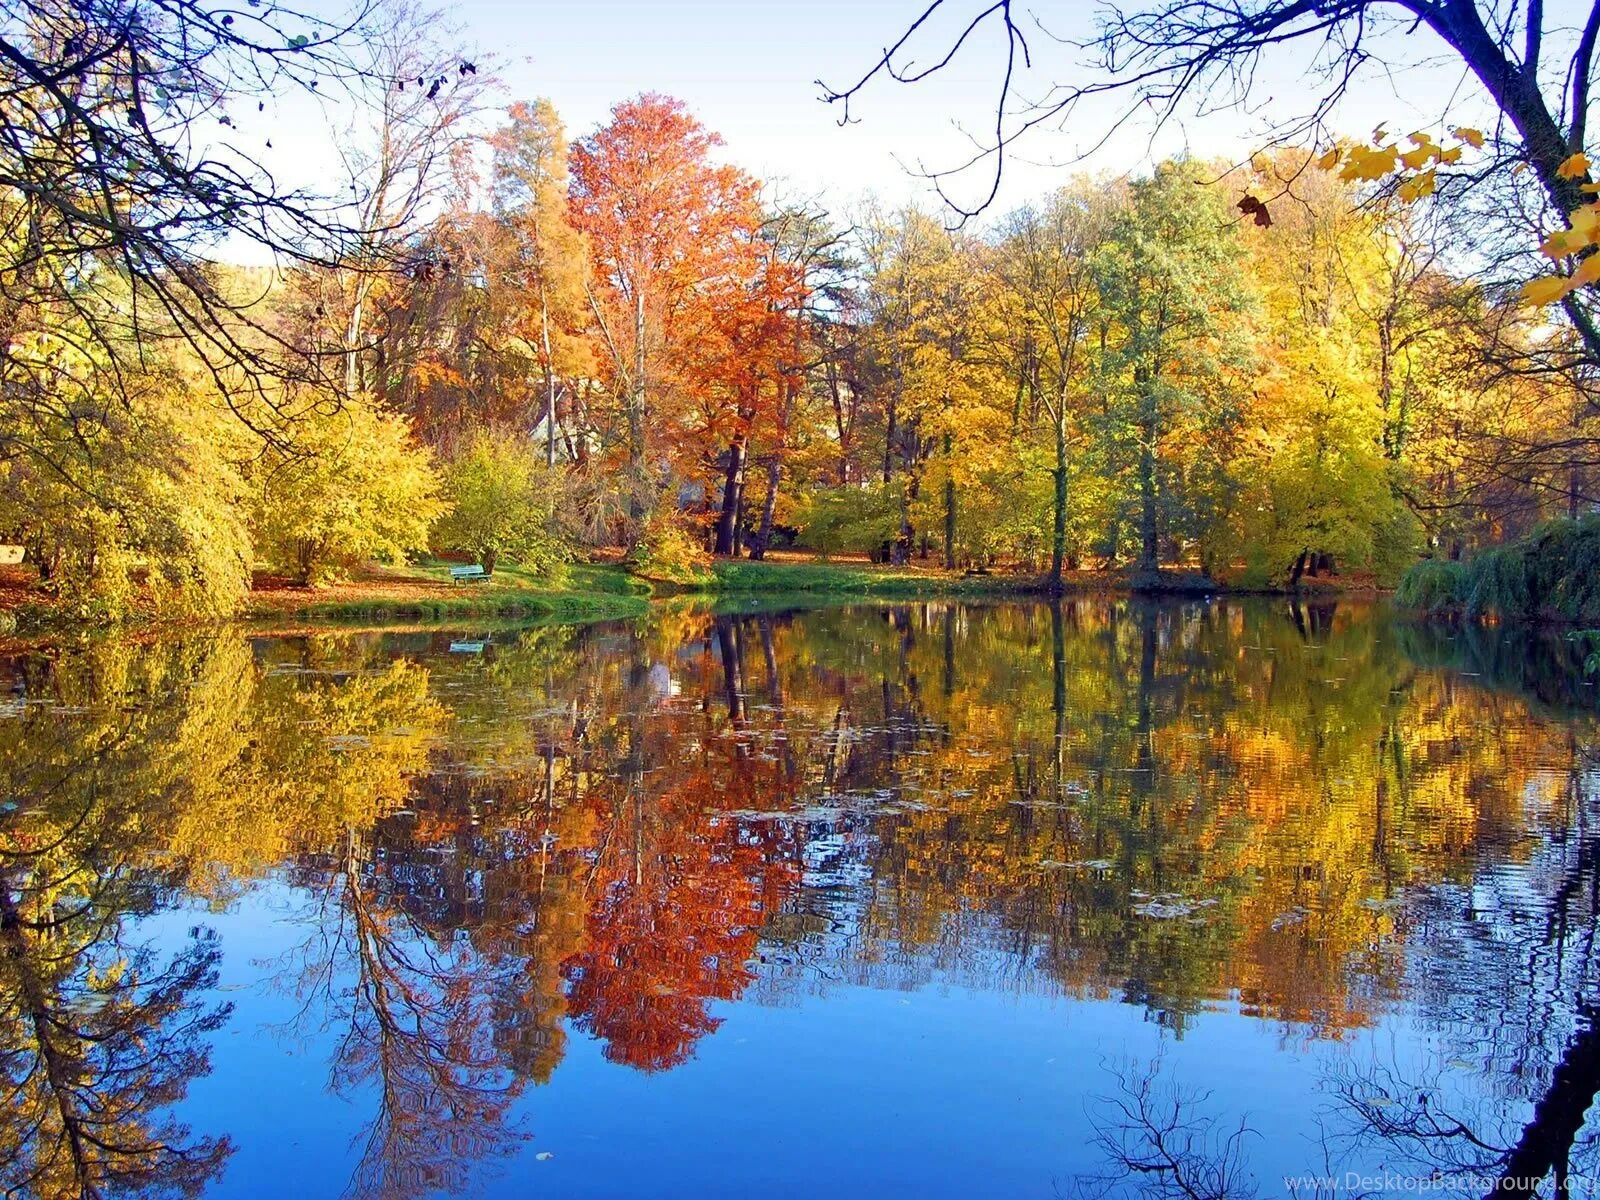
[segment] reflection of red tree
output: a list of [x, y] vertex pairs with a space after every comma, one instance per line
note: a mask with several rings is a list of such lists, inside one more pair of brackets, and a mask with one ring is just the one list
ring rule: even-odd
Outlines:
[[688, 1060], [697, 1041], [721, 1024], [707, 1012], [708, 1001], [736, 999], [754, 978], [748, 967], [762, 927], [795, 874], [792, 856], [784, 851], [787, 836], [776, 823], [743, 824], [733, 817], [706, 812], [692, 797], [729, 799], [707, 771], [694, 771], [672, 794], [653, 801], [631, 798], [616, 815], [612, 838], [596, 864], [597, 896], [587, 915], [588, 948], [568, 959], [564, 970], [570, 985], [568, 1005], [577, 1024], [606, 1041], [606, 1058], [645, 1070], [666, 1069]]

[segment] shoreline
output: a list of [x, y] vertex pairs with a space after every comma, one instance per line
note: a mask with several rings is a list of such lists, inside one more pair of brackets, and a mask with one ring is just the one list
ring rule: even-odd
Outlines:
[[1297, 596], [1302, 600], [1370, 599], [1385, 594], [1368, 580], [1345, 578], [1298, 589], [1243, 587], [1178, 570], [1142, 577], [1128, 570], [1072, 571], [1057, 591], [1038, 575], [957, 572], [917, 565], [896, 567], [846, 560], [822, 560], [794, 556], [776, 561], [720, 560], [692, 582], [654, 580], [635, 575], [616, 563], [577, 564], [555, 584], [503, 564], [488, 583], [452, 583], [443, 562], [403, 568], [369, 568], [350, 580], [321, 587], [296, 587], [280, 580], [258, 579], [241, 613], [225, 617], [136, 615], [125, 621], [86, 620], [53, 614], [36, 596], [13, 587], [11, 598], [25, 598], [3, 609], [14, 625], [0, 634], [0, 654], [103, 633], [140, 639], [232, 627], [259, 633], [312, 632], [337, 629], [439, 628], [460, 620], [489, 620], [520, 624], [582, 624], [639, 618], [666, 602], [702, 602], [718, 608], [750, 604], [768, 608], [789, 599], [799, 603], [936, 599], [1029, 599], [1090, 595], [1206, 599], [1227, 596]]

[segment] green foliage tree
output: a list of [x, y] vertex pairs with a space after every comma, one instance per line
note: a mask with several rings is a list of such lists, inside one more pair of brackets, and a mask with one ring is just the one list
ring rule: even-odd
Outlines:
[[1052, 480], [1050, 581], [1059, 590], [1069, 551], [1069, 482], [1073, 473], [1068, 446], [1081, 445], [1090, 381], [1093, 377], [1098, 298], [1093, 255], [1107, 233], [1107, 222], [1121, 197], [1107, 189], [1082, 180], [1053, 194], [1037, 205], [1020, 209], [1003, 221], [995, 266], [1014, 316], [1012, 346], [1017, 381], [1014, 426], [1042, 414], [1047, 420], [1052, 452], [1050, 470]]
[[540, 574], [556, 575], [572, 557], [572, 547], [557, 527], [557, 500], [562, 484], [551, 468], [536, 463], [533, 446], [521, 436], [481, 430], [471, 435], [444, 470], [444, 494], [449, 505], [434, 527], [432, 541], [442, 549], [470, 552], [491, 573], [502, 555]]
[[1106, 400], [1100, 431], [1132, 473], [1137, 504], [1140, 569], [1153, 572], [1160, 564], [1163, 526], [1170, 524], [1171, 500], [1181, 500], [1182, 477], [1173, 469], [1174, 443], [1180, 438], [1201, 451], [1214, 454], [1237, 425], [1240, 380], [1251, 351], [1240, 318], [1253, 302], [1221, 196], [1201, 183], [1199, 166], [1188, 162], [1163, 162], [1151, 177], [1131, 184], [1128, 205], [1116, 216], [1094, 259], [1107, 346], [1100, 369]]

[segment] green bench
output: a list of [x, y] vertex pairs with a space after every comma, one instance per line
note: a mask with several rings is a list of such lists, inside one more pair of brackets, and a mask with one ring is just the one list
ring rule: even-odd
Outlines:
[[490, 576], [483, 566], [477, 564], [468, 566], [453, 566], [448, 569], [453, 582], [457, 582], [477, 580], [487, 580]]

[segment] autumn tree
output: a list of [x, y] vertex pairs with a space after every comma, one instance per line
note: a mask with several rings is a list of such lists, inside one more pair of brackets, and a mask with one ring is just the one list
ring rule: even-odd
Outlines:
[[442, 513], [437, 476], [428, 453], [415, 441], [404, 419], [383, 410], [362, 397], [341, 405], [314, 402], [296, 422], [295, 436], [285, 449], [260, 458], [250, 468], [252, 528], [256, 550], [263, 564], [304, 586], [334, 578], [373, 558], [403, 562], [409, 552], [425, 547], [431, 522]]
[[456, 40], [441, 14], [408, 0], [391, 0], [386, 20], [366, 43], [364, 72], [386, 83], [368, 104], [353, 106], [351, 119], [336, 143], [350, 188], [349, 227], [356, 232], [355, 243], [336, 262], [326, 311], [342, 316], [341, 344], [345, 392], [380, 390], [371, 366], [369, 315], [374, 292], [392, 282], [392, 271], [404, 264], [407, 244], [418, 226], [458, 183], [462, 158], [474, 141], [473, 121], [489, 79], [474, 63], [451, 57], [444, 47]]
[[1041, 407], [1048, 421], [1053, 451], [1053, 482], [1050, 581], [1059, 591], [1068, 550], [1070, 443], [1081, 436], [1091, 380], [1095, 373], [1095, 317], [1098, 295], [1092, 265], [1116, 199], [1107, 189], [1085, 180], [1051, 195], [1038, 205], [1017, 210], [1002, 223], [995, 268], [1020, 319], [1016, 328], [1022, 335], [1016, 359], [1018, 410], [1025, 398]]
[[617, 104], [607, 125], [575, 144], [571, 156], [571, 209], [573, 224], [588, 236], [593, 264], [590, 302], [613, 393], [621, 402], [629, 522], [636, 533], [662, 490], [661, 438], [677, 421], [677, 379], [690, 312], [715, 283], [745, 276], [759, 222], [755, 183], [737, 168], [714, 163], [712, 156], [722, 139], [704, 128], [680, 101], [653, 93]]
[[555, 465], [559, 423], [557, 405], [563, 380], [579, 373], [590, 361], [589, 347], [580, 333], [586, 322], [587, 247], [568, 217], [568, 148], [564, 130], [552, 103], [542, 99], [530, 105], [518, 102], [508, 110], [508, 123], [493, 135], [492, 191], [495, 213], [509, 235], [510, 245], [499, 283], [510, 290], [515, 303], [507, 321], [505, 336], [534, 366], [543, 389], [546, 466]]
[[[1132, 468], [1136, 502], [1140, 570], [1155, 571], [1161, 562], [1164, 498], [1198, 503], [1199, 480], [1181, 481], [1176, 434], [1204, 429], [1217, 433], [1236, 423], [1237, 370], [1248, 350], [1237, 329], [1237, 317], [1250, 303], [1249, 285], [1239, 265], [1237, 247], [1217, 192], [1200, 185], [1193, 163], [1162, 163], [1151, 177], [1131, 184], [1128, 207], [1114, 218], [1093, 261], [1099, 305], [1110, 327], [1102, 367], [1108, 402], [1101, 428]], [[1192, 449], [1203, 453], [1220, 449], [1214, 437]]]
[[[972, 201], [951, 201], [967, 217], [987, 207], [998, 193], [1007, 155], [1020, 139], [1044, 123], [1059, 125], [1093, 106], [1109, 132], [1141, 119], [1169, 123], [1202, 98], [1209, 112], [1225, 106], [1249, 111], [1260, 97], [1259, 64], [1301, 55], [1297, 68], [1310, 83], [1299, 103], [1275, 101], [1266, 114], [1266, 141], [1291, 145], [1321, 133], [1346, 94], [1399, 68], [1398, 48], [1419, 48], [1419, 57], [1442, 46], [1449, 62], [1462, 69], [1503, 120], [1496, 147], [1500, 169], [1464, 179], [1460, 194], [1491, 187], [1503, 192], [1482, 214], [1499, 243], [1520, 243], [1526, 271], [1533, 242], [1518, 213], [1541, 212], [1546, 226], [1564, 234], [1569, 214], [1584, 213], [1577, 242], [1555, 248], [1557, 260], [1586, 261], [1600, 210], [1589, 201], [1592, 84], [1600, 33], [1600, 4], [1563, 22], [1540, 1], [1504, 13], [1492, 0], [1352, 0], [1329, 7], [1288, 0], [1199, 4], [1191, 0], [1154, 0], [1109, 6], [1096, 16], [1094, 34], [1073, 47], [1078, 53], [1059, 85], [1042, 88], [1040, 101], [1021, 100], [1032, 58], [1028, 30], [1011, 7], [936, 0], [851, 85], [824, 91], [825, 99], [842, 106], [846, 117], [867, 87], [880, 77], [914, 84], [955, 60], [981, 27], [994, 27], [1006, 47], [987, 137], [965, 161], [932, 176], [948, 200], [952, 179], [980, 162], [988, 168]], [[1600, 359], [1594, 270], [1574, 268], [1542, 293], [1560, 302], [1588, 363]], [[960, 39], [938, 44], [936, 12], [960, 9]], [[1411, 150], [1385, 142], [1390, 162]], [[909, 69], [915, 59], [934, 66]]]
[[[923, 483], [930, 466], [938, 470], [940, 486], [929, 515], [943, 526], [946, 557], [953, 560], [958, 482], [973, 452], [994, 446], [993, 403], [1000, 393], [993, 362], [985, 353], [984, 323], [994, 317], [978, 245], [972, 238], [945, 229], [927, 213], [909, 208], [896, 213], [870, 213], [860, 242], [864, 281], [863, 344], [869, 357], [861, 380], [873, 390], [882, 437], [881, 480], [889, 486], [901, 475], [899, 528], [887, 555], [902, 563], [913, 553], [919, 519], [924, 508]], [[955, 453], [958, 436], [963, 440], [963, 455]]]
[[550, 575], [561, 572], [571, 553], [559, 527], [556, 501], [559, 483], [548, 467], [536, 463], [534, 444], [519, 435], [480, 429], [469, 436], [443, 471], [443, 494], [446, 510], [434, 527], [431, 539], [439, 546], [468, 552], [491, 573], [502, 555], [535, 572]]
[[681, 376], [691, 416], [684, 430], [690, 450], [698, 444], [703, 458], [713, 457], [720, 468], [720, 505], [715, 525], [714, 554], [736, 554], [743, 534], [746, 476], [754, 440], [763, 435], [776, 444], [786, 405], [792, 407], [795, 378], [803, 368], [795, 338], [795, 325], [805, 301], [803, 275], [781, 255], [779, 245], [760, 228], [743, 232], [749, 243], [742, 274], [724, 278], [706, 288], [700, 301], [685, 316], [687, 343]]
[[787, 337], [780, 331], [777, 338], [787, 346], [777, 362], [779, 392], [771, 441], [767, 448], [761, 514], [749, 548], [751, 559], [763, 559], [773, 536], [781, 486], [810, 439], [807, 434], [815, 430], [812, 394], [815, 382], [837, 368], [834, 344], [850, 265], [844, 234], [823, 211], [808, 205], [784, 204], [768, 215], [763, 232], [788, 279]]

